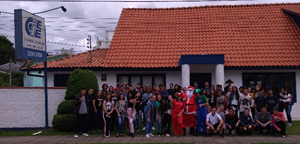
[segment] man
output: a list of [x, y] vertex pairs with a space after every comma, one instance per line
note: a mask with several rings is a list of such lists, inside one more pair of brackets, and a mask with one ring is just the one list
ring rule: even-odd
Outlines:
[[206, 131], [206, 120], [207, 112], [206, 107], [208, 104], [207, 99], [205, 95], [201, 95], [200, 93], [201, 91], [202, 90], [198, 89], [197, 88], [195, 92], [197, 97], [196, 96], [197, 112], [197, 132], [196, 136], [199, 136], [201, 133], [201, 125], [202, 123], [203, 133], [206, 137], [207, 136]]
[[87, 95], [88, 100], [87, 98], [87, 100], [89, 109], [88, 120], [87, 119], [88, 123], [87, 125], [88, 129], [91, 129], [92, 128], [92, 124], [88, 122], [90, 122], [90, 121], [93, 117], [94, 113], [93, 100], [95, 97], [93, 94], [93, 89], [91, 88], [89, 88]]
[[154, 95], [158, 95], [159, 93], [158, 88], [157, 90], [157, 85], [155, 84], [153, 84], [151, 93]]
[[221, 95], [225, 95], [224, 91], [222, 89], [222, 85], [218, 84], [215, 86], [217, 87], [217, 91], [221, 91]]
[[[142, 101], [144, 105], [145, 105], [152, 96], [153, 94], [151, 92], [151, 88], [149, 85], [147, 88], [147, 93], [144, 93], [142, 97]], [[143, 130], [145, 130], [146, 122], [145, 115], [148, 113], [144, 113], [144, 120], [143, 121], [144, 125]]]
[[159, 84], [159, 90], [157, 91], [161, 92], [163, 88], [163, 84]]
[[237, 122], [236, 126], [239, 126], [239, 129], [236, 129], [240, 131], [237, 131], [237, 135], [242, 134], [251, 135], [252, 132], [255, 127], [255, 126], [251, 117], [249, 114], [249, 109], [247, 108], [245, 108], [244, 113], [240, 116], [240, 120]]
[[160, 93], [161, 96], [164, 101], [168, 101], [168, 98], [169, 94], [167, 90], [166, 91], [166, 87], [167, 86], [163, 85], [161, 90]]
[[287, 137], [285, 135], [286, 127], [284, 115], [282, 112], [279, 112], [277, 107], [275, 107], [273, 108], [273, 112], [274, 114], [272, 116], [272, 122], [274, 126], [273, 130], [273, 134], [277, 135], [277, 133], [280, 133], [282, 137], [283, 138]]
[[205, 88], [204, 89], [206, 90], [207, 94], [210, 94], [210, 89], [209, 82], [205, 82]]
[[76, 96], [75, 95], [74, 104], [74, 113], [76, 113], [76, 123], [74, 129], [74, 137], [77, 138], [78, 138], [78, 133], [77, 135], [78, 129], [81, 129], [82, 135], [85, 136], [90, 136], [87, 133], [86, 126], [87, 122], [87, 118], [89, 110], [88, 97], [86, 94], [86, 90], [87, 89], [83, 88], [81, 89], [81, 93]]
[[249, 109], [250, 109], [250, 108], [252, 104], [252, 100], [251, 96], [248, 95], [248, 89], [249, 88], [245, 87], [243, 89], [243, 94], [240, 95], [239, 101], [240, 111], [240, 115], [243, 115], [244, 111], [246, 108]]
[[266, 111], [268, 110], [264, 107], [262, 107], [261, 110], [262, 111], [258, 113], [256, 117], [256, 128], [259, 132], [259, 135], [262, 135], [263, 131], [263, 129], [267, 129], [267, 133], [270, 134], [271, 130], [273, 129], [272, 118], [270, 113]]
[[198, 82], [196, 81], [194, 81], [194, 90], [199, 89], [198, 84]]
[[[123, 93], [126, 103], [128, 99], [129, 89], [127, 86], [124, 91], [124, 95]], [[120, 94], [119, 92], [118, 96]]]
[[125, 87], [126, 86], [122, 85], [121, 84], [119, 92], [122, 93], [124, 93], [124, 89]]
[[274, 109], [273, 108], [277, 107], [277, 109], [279, 105], [278, 102], [277, 98], [273, 96], [273, 92], [272, 89], [269, 89], [268, 92], [269, 95], [266, 99], [267, 107], [267, 111], [271, 113], [269, 114], [273, 114]]
[[138, 84], [137, 82], [136, 87], [134, 90], [136, 94], [139, 90], [140, 91], [141, 86], [139, 82]]
[[148, 101], [144, 108], [144, 114], [146, 122], [145, 126], [146, 128], [146, 135], [145, 135], [148, 139], [151, 135], [151, 137], [155, 136], [151, 133], [151, 127], [155, 126], [153, 125], [154, 117], [154, 102], [156, 101], [156, 97], [157, 96], [153, 95], [151, 96], [151, 100], [148, 100]]
[[175, 90], [173, 88], [173, 83], [170, 83], [169, 85], [169, 89], [167, 90], [170, 96], [171, 95], [173, 98], [175, 95]]
[[187, 92], [183, 94], [183, 98], [185, 103], [186, 103], [186, 108], [183, 115], [183, 134], [185, 137], [186, 133], [186, 129], [188, 126], [188, 122], [190, 126], [190, 130], [189, 134], [191, 135], [194, 135], [195, 127], [196, 125], [195, 120], [196, 110], [196, 106], [195, 95], [193, 93], [194, 90], [192, 86], [189, 86]]
[[263, 107], [267, 107], [266, 98], [265, 100], [263, 89], [261, 88], [258, 90], [258, 94], [259, 96], [255, 98], [255, 102], [254, 100], [255, 106], [255, 113], [256, 115], [259, 111], [260, 113], [261, 108]]
[[243, 94], [243, 87], [241, 87], [243, 86], [239, 87], [239, 95]]
[[228, 79], [226, 82], [227, 86], [224, 88], [224, 90], [226, 94], [229, 90], [229, 86], [230, 87], [233, 82], [234, 84], [234, 82], [230, 80], [232, 79]]
[[213, 107], [212, 110], [212, 112], [207, 115], [206, 119], [207, 131], [211, 131], [211, 135], [212, 134], [216, 132], [219, 132], [221, 137], [223, 138], [224, 137], [223, 132], [223, 121], [219, 114], [216, 113], [216, 107]]

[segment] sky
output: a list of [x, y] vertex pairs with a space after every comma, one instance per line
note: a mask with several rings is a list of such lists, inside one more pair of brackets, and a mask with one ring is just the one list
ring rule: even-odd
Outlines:
[[[17, 1], [0, 1], [0, 11], [10, 12], [13, 13], [15, 9], [22, 9], [34, 13], [58, 7], [63, 6], [67, 9], [67, 13], [59, 9], [47, 13], [39, 14], [39, 16], [44, 17], [46, 22], [47, 51], [56, 54], [62, 48], [69, 49], [74, 48], [76, 53], [89, 50], [86, 46], [88, 34], [92, 36], [92, 46], [96, 46], [96, 39], [105, 39], [105, 31], [110, 30], [114, 30], [117, 24], [122, 8], [155, 8], [178, 7], [200, 6], [209, 5], [229, 5], [246, 4], [269, 3], [286, 3], [299, 2], [299, 0], [266, 0], [230, 1], [207, 0], [199, 2], [39, 2]], [[0, 13], [0, 34], [8, 37], [10, 41], [14, 43], [14, 28], [13, 15]]]

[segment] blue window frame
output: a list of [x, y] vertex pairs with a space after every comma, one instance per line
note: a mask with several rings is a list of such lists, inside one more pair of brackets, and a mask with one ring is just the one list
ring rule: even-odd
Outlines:
[[292, 95], [293, 95], [293, 99], [296, 104], [297, 100], [296, 85], [295, 73], [291, 72], [287, 73], [244, 73], [242, 74], [243, 86], [251, 87], [253, 88], [257, 85], [258, 85], [263, 88], [267, 89], [272, 88], [274, 95], [278, 96], [281, 88], [287, 88]]
[[54, 87], [66, 87], [67, 86], [67, 82], [70, 75], [71, 74], [54, 74]]
[[139, 83], [143, 86], [152, 86], [152, 84], [158, 84], [156, 85], [162, 84], [166, 85], [166, 75], [164, 74], [117, 74], [117, 82], [120, 82], [120, 85], [123, 85], [123, 82], [125, 82], [130, 85], [134, 87], [135, 87], [137, 83]]

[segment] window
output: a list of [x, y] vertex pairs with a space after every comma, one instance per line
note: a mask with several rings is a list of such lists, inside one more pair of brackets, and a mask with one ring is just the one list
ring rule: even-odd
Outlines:
[[279, 96], [280, 90], [282, 88], [286, 88], [288, 89], [290, 94], [293, 95], [294, 102], [296, 102], [297, 98], [296, 96], [295, 79], [295, 73], [243, 73], [243, 86], [249, 86], [253, 87], [256, 85], [261, 86], [259, 87], [265, 88], [265, 89], [267, 93], [267, 89], [271, 88], [273, 90], [273, 94], [276, 96]]
[[117, 82], [123, 83], [124, 82], [125, 82], [134, 87], [135, 87], [137, 83], [141, 83], [142, 86], [152, 86], [154, 83], [158, 85], [161, 84], [165, 84], [165, 74], [118, 74], [117, 77]]
[[67, 86], [67, 82], [70, 75], [71, 74], [54, 74], [54, 87], [66, 87]]

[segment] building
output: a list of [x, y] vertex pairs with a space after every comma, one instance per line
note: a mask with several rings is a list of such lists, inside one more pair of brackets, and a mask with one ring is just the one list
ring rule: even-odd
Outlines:
[[93, 49], [104, 48], [108, 48], [110, 46], [114, 33], [114, 31], [106, 31], [106, 39], [97, 39], [97, 45], [93, 47]]
[[[126, 82], [134, 86], [138, 82], [145, 86], [155, 84], [168, 84], [170, 83], [179, 84], [185, 87], [193, 84], [193, 81], [198, 81], [200, 87], [207, 81], [214, 85], [218, 84], [225, 85], [225, 80], [230, 79], [233, 81], [235, 86], [251, 86], [258, 85], [266, 89], [272, 88], [274, 93], [278, 95], [280, 88], [284, 87], [289, 89], [294, 98], [295, 103], [294, 107], [300, 108], [300, 106], [297, 101], [300, 90], [300, 3], [282, 4], [227, 5], [219, 6], [209, 6], [174, 8], [128, 8], [123, 10], [110, 45], [108, 49], [98, 49], [93, 51], [93, 62], [89, 63], [89, 53], [87, 52], [61, 59], [48, 62], [48, 86], [60, 86], [58, 81], [59, 77], [65, 77], [78, 67], [93, 70], [98, 78], [99, 85], [106, 83], [113, 86], [118, 82]], [[42, 70], [43, 65], [38, 64], [30, 67], [26, 70]], [[292, 116], [300, 119], [300, 114], [293, 111]]]

